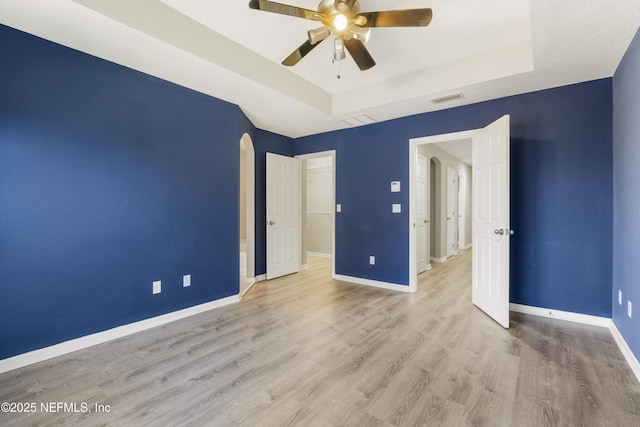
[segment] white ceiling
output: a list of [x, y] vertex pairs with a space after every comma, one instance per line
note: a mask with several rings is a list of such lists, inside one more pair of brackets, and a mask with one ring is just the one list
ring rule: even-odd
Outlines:
[[433, 144], [435, 145], [455, 158], [461, 161], [470, 166], [472, 166], [472, 139], [462, 139], [460, 140], [455, 140], [437, 143]]
[[[640, 0], [564, 0], [498, 0], [400, 0], [392, 2], [380, 0], [360, 0], [362, 11], [424, 7], [432, 7], [434, 19], [427, 28], [374, 28], [367, 46], [378, 66], [361, 73], [350, 58], [339, 63], [341, 79], [337, 79], [338, 65], [331, 63], [331, 41], [325, 41], [294, 67], [284, 67], [279, 63], [305, 40], [307, 30], [319, 26], [316, 22], [248, 9], [248, 0], [213, 1], [197, 0], [0, 0], [0, 22], [79, 50], [165, 79], [239, 105], [257, 127], [293, 137], [350, 127], [340, 120], [363, 113], [379, 121], [558, 86], [612, 76], [640, 23]], [[437, 104], [430, 103], [430, 98], [456, 91], [463, 91], [464, 99]], [[304, 8], [317, 9], [316, 0], [279, 0]]]

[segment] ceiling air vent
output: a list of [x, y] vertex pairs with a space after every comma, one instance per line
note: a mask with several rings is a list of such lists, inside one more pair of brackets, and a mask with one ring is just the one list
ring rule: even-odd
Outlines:
[[362, 115], [355, 116], [343, 119], [342, 120], [342, 121], [351, 126], [358, 126], [375, 123], [377, 121], [367, 115], [366, 114], [362, 114]]
[[430, 99], [431, 102], [435, 104], [464, 98], [461, 92], [456, 92], [458, 93], [453, 93], [434, 98]]

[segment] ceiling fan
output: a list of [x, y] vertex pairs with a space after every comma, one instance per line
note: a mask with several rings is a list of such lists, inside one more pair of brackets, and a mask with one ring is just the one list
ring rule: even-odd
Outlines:
[[373, 12], [360, 12], [359, 0], [322, 0], [316, 11], [265, 0], [250, 0], [249, 7], [253, 9], [292, 16], [321, 22], [324, 26], [308, 31], [308, 39], [281, 63], [286, 66], [292, 66], [296, 64], [324, 40], [333, 33], [336, 37], [334, 44], [334, 60], [340, 60], [345, 58], [345, 47], [362, 72], [377, 65], [364, 45], [369, 38], [370, 28], [377, 27], [417, 27], [429, 25], [433, 16], [431, 8], [396, 10]]

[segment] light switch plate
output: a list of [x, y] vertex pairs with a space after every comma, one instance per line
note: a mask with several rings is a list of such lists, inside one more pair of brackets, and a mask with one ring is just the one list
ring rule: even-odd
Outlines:
[[184, 275], [183, 278], [183, 287], [187, 287], [191, 286], [191, 275]]
[[401, 213], [401, 204], [392, 204], [392, 213]]
[[341, 212], [341, 204], [337, 204], [336, 207], [336, 212]]
[[370, 256], [370, 257], [369, 261], [370, 265], [375, 265], [375, 256]]
[[153, 294], [157, 294], [161, 293], [161, 281], [154, 281], [152, 290]]
[[391, 184], [391, 192], [400, 192], [401, 190], [401, 185], [400, 181], [392, 181]]

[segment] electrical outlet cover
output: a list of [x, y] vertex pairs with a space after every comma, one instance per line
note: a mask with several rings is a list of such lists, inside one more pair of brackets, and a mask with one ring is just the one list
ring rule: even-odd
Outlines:
[[184, 275], [183, 278], [183, 287], [187, 287], [191, 286], [191, 275]]
[[161, 293], [161, 281], [154, 281], [153, 284], [153, 294], [157, 294]]

